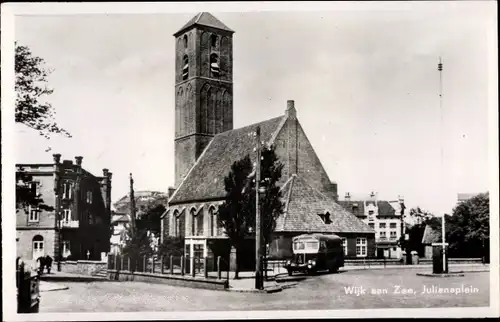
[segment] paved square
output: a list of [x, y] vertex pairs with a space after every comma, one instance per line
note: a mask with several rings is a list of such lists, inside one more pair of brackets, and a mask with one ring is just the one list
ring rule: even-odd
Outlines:
[[[354, 270], [336, 274], [326, 274], [313, 277], [301, 282], [296, 286], [278, 293], [270, 294], [237, 293], [233, 292], [206, 290], [136, 282], [98, 282], [84, 283], [64, 282], [70, 289], [42, 293], [41, 312], [114, 312], [163, 311], [243, 310], [301, 310], [387, 308], [474, 307], [489, 306], [489, 272], [477, 272], [465, 273], [465, 277], [435, 278], [415, 275], [419, 272], [428, 272], [428, 268], [420, 269], [400, 269]], [[427, 289], [436, 288], [462, 290], [462, 294], [443, 293], [421, 294], [424, 284]], [[469, 288], [473, 292], [465, 293], [465, 288]], [[358, 292], [361, 288], [365, 290], [364, 294]], [[413, 289], [415, 293], [409, 293], [408, 289]]]

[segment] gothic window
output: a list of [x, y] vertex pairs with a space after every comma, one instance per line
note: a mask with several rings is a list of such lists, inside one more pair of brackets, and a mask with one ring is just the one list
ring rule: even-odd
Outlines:
[[180, 229], [179, 224], [180, 220], [178, 215], [178, 211], [176, 209], [173, 214], [173, 236], [179, 236]]
[[210, 38], [211, 46], [211, 47], [216, 48], [217, 46], [217, 42], [218, 38], [217, 35], [213, 34], [212, 34]]
[[217, 236], [217, 215], [214, 207], [211, 207], [209, 210], [210, 224], [211, 236]]
[[200, 122], [199, 120], [200, 128], [200, 132], [204, 134], [208, 132], [207, 124], [208, 120], [208, 99], [210, 95], [209, 86], [205, 84], [202, 89], [201, 91], [200, 106], [201, 109], [200, 114]]
[[217, 54], [214, 53], [210, 55], [210, 69], [213, 77], [219, 77], [220, 71], [219, 62], [219, 58]]
[[182, 79], [185, 80], [188, 78], [189, 74], [189, 60], [187, 55], [184, 55], [183, 60], [183, 64]]
[[184, 92], [182, 88], [180, 88], [179, 97], [179, 135], [184, 135], [185, 117], [185, 107]]
[[209, 89], [207, 93], [207, 101], [208, 99], [206, 112], [207, 112], [206, 118], [204, 120], [206, 123], [206, 133], [211, 134], [214, 132], [215, 118], [215, 90]]
[[193, 207], [190, 212], [191, 218], [191, 236], [195, 236], [196, 234], [197, 229], [196, 228], [197, 223], [196, 216], [196, 211]]
[[222, 112], [223, 107], [222, 96], [223, 96], [222, 89], [219, 89], [218, 93], [217, 91], [217, 96], [215, 104], [216, 105], [215, 110], [215, 133], [217, 134], [223, 132], [223, 110]]
[[196, 217], [197, 222], [196, 225], [196, 234], [197, 236], [201, 236], [204, 235], [203, 230], [203, 211], [200, 211]]
[[188, 36], [186, 35], [184, 35], [183, 40], [184, 48], [186, 49], [188, 46]]

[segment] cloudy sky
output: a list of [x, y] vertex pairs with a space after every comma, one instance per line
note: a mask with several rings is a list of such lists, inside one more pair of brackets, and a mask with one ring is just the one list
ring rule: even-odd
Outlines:
[[[234, 36], [234, 126], [239, 127], [284, 114], [288, 99], [295, 100], [299, 120], [332, 180], [337, 182], [341, 198], [347, 192], [362, 194], [377, 191], [382, 199], [395, 199], [401, 193], [409, 207], [418, 205], [436, 213], [452, 211], [458, 192], [480, 192], [488, 190], [488, 123], [491, 73], [494, 63], [491, 59], [492, 42], [496, 40], [496, 4], [492, 2], [446, 2], [330, 4], [330, 10], [250, 12], [248, 5], [226, 13], [213, 7], [198, 7], [193, 12], [146, 14], [27, 15], [15, 18], [15, 38], [20, 44], [29, 46], [36, 55], [44, 58], [48, 67], [54, 70], [48, 80], [55, 93], [48, 98], [57, 111], [57, 121], [73, 135], [71, 139], [56, 137], [48, 142], [29, 129], [16, 125], [16, 163], [51, 163], [52, 153], [59, 152], [66, 160], [82, 154], [84, 167], [99, 176], [104, 166], [113, 172], [113, 201], [128, 193], [128, 173], [133, 172], [137, 190], [165, 190], [174, 183], [174, 33], [199, 11], [209, 11], [236, 32]], [[440, 119], [438, 56], [443, 58], [443, 121]], [[50, 144], [52, 151], [44, 152]]]

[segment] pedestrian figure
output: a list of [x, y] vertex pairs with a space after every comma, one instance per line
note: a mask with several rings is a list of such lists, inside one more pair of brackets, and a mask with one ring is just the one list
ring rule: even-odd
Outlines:
[[53, 260], [49, 255], [46, 255], [45, 260], [45, 265], [47, 269], [47, 273], [50, 274], [51, 270], [51, 268]]
[[42, 256], [40, 257], [35, 261], [38, 262], [39, 262], [39, 267], [38, 271], [39, 275], [42, 275], [44, 270], [45, 262], [46, 261], [45, 257]]

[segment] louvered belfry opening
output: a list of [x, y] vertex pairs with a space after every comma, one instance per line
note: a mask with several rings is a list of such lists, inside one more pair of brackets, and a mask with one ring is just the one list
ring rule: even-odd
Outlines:
[[212, 53], [210, 57], [210, 66], [211, 72], [214, 77], [219, 77], [220, 74], [219, 59], [218, 55], [214, 53]]
[[183, 58], [183, 63], [184, 63], [182, 75], [183, 80], [186, 80], [188, 78], [189, 74], [189, 60], [187, 55], [186, 54]]

